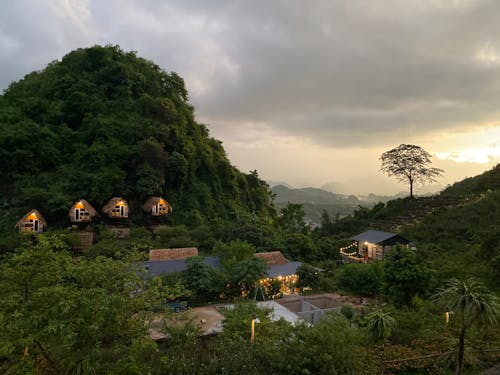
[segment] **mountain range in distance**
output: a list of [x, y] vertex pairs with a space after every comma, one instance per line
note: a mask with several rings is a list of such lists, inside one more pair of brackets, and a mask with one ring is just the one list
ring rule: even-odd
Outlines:
[[352, 195], [334, 193], [325, 189], [312, 187], [300, 188], [294, 188], [287, 184], [279, 184], [272, 187], [271, 190], [274, 196], [273, 202], [278, 211], [285, 207], [289, 203], [293, 203], [302, 204], [305, 214], [305, 220], [310, 224], [320, 224], [322, 212], [326, 211], [332, 219], [339, 218], [352, 214], [360, 206], [370, 208], [379, 202], [385, 202], [406, 196], [407, 192], [402, 192], [395, 195], [378, 195], [371, 193], [367, 195]]

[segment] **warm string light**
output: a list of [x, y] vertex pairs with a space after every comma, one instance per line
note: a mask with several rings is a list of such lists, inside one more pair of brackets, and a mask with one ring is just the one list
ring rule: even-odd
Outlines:
[[358, 253], [358, 250], [352, 251], [354, 252], [346, 252], [346, 250], [348, 250], [352, 248], [356, 247], [356, 250], [357, 248], [357, 244], [358, 243], [354, 242], [349, 245], [344, 247], [341, 247], [339, 250], [339, 251], [342, 255], [351, 256], [352, 256]]

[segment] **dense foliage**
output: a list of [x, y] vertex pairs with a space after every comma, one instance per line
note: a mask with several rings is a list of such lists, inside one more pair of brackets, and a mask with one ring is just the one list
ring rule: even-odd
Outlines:
[[[219, 141], [209, 138], [207, 129], [195, 121], [182, 78], [117, 47], [95, 47], [74, 51], [40, 72], [35, 72], [12, 84], [0, 99], [0, 201], [0, 372], [10, 374], [110, 373], [121, 374], [347, 374], [410, 373], [447, 374], [456, 362], [469, 371], [475, 357], [483, 367], [498, 361], [499, 330], [494, 328], [500, 264], [500, 194], [497, 167], [478, 177], [467, 179], [448, 188], [440, 196], [411, 199], [399, 199], [377, 204], [372, 208], [360, 207], [345, 218], [323, 211], [320, 228], [312, 229], [305, 219], [304, 206], [296, 202], [284, 204], [279, 215], [275, 215], [268, 186], [254, 172], [243, 174], [231, 166]], [[266, 263], [253, 256], [255, 252], [280, 249], [288, 259], [305, 262], [297, 271], [299, 279], [295, 286], [303, 293], [333, 292], [351, 295], [348, 302], [314, 326], [272, 321], [269, 310], [260, 309], [251, 301], [259, 295], [270, 299], [280, 295], [281, 280], [275, 279], [261, 290], [256, 282], [266, 275]], [[84, 254], [71, 252], [76, 228], [55, 231], [51, 228], [67, 226], [66, 215], [71, 204], [82, 196], [98, 207], [112, 195], [125, 196], [131, 205], [130, 235], [119, 239], [103, 225], [93, 222], [94, 243]], [[343, 264], [338, 249], [351, 243], [350, 236], [368, 229], [395, 231], [415, 242], [417, 250], [397, 246], [381, 261], [368, 264]], [[201, 257], [190, 258], [186, 271], [149, 278], [141, 272], [137, 262], [146, 259], [149, 249], [198, 246]], [[227, 302], [234, 306], [225, 310], [224, 332], [214, 337], [201, 339], [196, 320], [182, 322], [182, 314], [172, 316], [169, 306], [180, 302], [192, 305]], [[167, 226], [150, 230], [140, 212], [141, 202], [151, 194], [164, 195], [175, 208]], [[49, 222], [49, 232], [41, 235], [15, 235], [14, 222], [33, 206], [41, 210]], [[163, 319], [166, 340], [160, 344], [148, 338], [147, 329], [159, 315]], [[211, 268], [202, 260], [205, 255], [219, 256], [221, 269]], [[448, 282], [453, 277], [465, 278], [475, 276], [474, 289], [459, 281]], [[260, 321], [255, 328], [255, 343], [250, 344], [250, 322], [257, 316]], [[443, 313], [453, 308], [449, 324], [444, 323]]]
[[16, 221], [30, 209], [38, 207], [52, 227], [65, 223], [68, 210], [77, 198], [85, 198], [99, 209], [111, 196], [124, 196], [131, 204], [134, 221], [141, 221], [140, 206], [149, 195], [164, 195], [174, 207], [173, 221], [188, 224], [254, 215], [269, 219], [274, 216], [269, 188], [254, 172], [243, 174], [230, 164], [220, 141], [210, 138], [206, 126], [196, 123], [183, 80], [175, 73], [167, 73], [152, 62], [113, 46], [95, 46], [74, 51], [40, 71], [30, 73], [20, 81], [12, 83], [0, 98], [0, 157], [3, 161], [0, 166], [0, 230], [12, 229]]

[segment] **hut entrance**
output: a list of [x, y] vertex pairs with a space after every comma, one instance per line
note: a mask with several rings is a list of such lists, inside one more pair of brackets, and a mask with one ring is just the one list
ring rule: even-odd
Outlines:
[[80, 221], [80, 210], [81, 212], [80, 208], [76, 208], [75, 211], [75, 221]]
[[160, 212], [160, 206], [161, 205], [157, 204], [153, 206], [152, 211], [153, 215], [158, 215]]
[[34, 219], [33, 222], [33, 227], [35, 232], [38, 232], [39, 230], [39, 221], [38, 219]]
[[119, 205], [120, 211], [120, 216], [123, 216], [121, 217], [125, 216], [125, 212], [124, 207], [122, 204], [120, 207]]

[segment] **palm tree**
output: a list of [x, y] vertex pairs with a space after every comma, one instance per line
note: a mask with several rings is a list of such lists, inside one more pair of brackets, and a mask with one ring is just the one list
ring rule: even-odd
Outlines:
[[375, 341], [383, 341], [389, 338], [394, 332], [396, 328], [397, 324], [396, 320], [387, 312], [381, 310], [377, 310], [367, 315], [368, 325], [369, 330], [372, 336]]
[[462, 373], [464, 356], [465, 338], [467, 330], [474, 322], [479, 321], [485, 324], [495, 325], [497, 323], [496, 316], [498, 313], [498, 298], [483, 285], [472, 278], [464, 280], [453, 279], [448, 282], [445, 288], [439, 289], [433, 298], [441, 303], [454, 313], [459, 322], [459, 337], [457, 352], [457, 361], [455, 375], [459, 375]]

